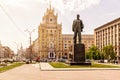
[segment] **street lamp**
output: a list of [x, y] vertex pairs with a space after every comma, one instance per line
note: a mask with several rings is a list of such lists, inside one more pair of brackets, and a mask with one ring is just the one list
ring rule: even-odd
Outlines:
[[30, 63], [32, 63], [31, 54], [32, 56], [32, 51], [31, 38], [32, 32], [34, 32], [36, 30], [34, 29], [30, 31], [28, 29], [24, 31], [29, 33], [29, 38], [30, 44], [29, 48], [30, 46], [30, 56], [29, 54]]

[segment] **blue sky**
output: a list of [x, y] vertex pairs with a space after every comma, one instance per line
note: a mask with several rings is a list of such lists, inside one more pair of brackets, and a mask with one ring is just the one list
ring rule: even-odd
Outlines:
[[[22, 42], [24, 48], [29, 46], [29, 37], [28, 32], [25, 32], [26, 29], [30, 30], [35, 29], [35, 32], [32, 33], [32, 40], [35, 40], [38, 36], [38, 27], [41, 21], [42, 17], [46, 11], [46, 8], [50, 7], [49, 6], [49, 0], [0, 0], [0, 38], [1, 42], [4, 46], [8, 46], [14, 50], [15, 52], [16, 50], [16, 44], [17, 44], [19, 48]], [[62, 23], [62, 29], [63, 29], [62, 33], [65, 34], [73, 34], [71, 27], [72, 23], [72, 21], [76, 18], [76, 14], [80, 14], [84, 24], [85, 25], [84, 32], [81, 33], [84, 34], [92, 34], [94, 33], [94, 29], [102, 25], [119, 17], [120, 17], [120, 4], [119, 6], [120, 0], [51, 0], [51, 4], [55, 9], [55, 13], [58, 13], [58, 23]]]

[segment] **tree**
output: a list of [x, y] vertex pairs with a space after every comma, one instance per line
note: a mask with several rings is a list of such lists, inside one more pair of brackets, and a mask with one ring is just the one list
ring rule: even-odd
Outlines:
[[89, 59], [95, 59], [96, 60], [101, 59], [101, 55], [99, 49], [95, 46], [93, 44], [93, 46], [89, 48], [89, 49], [86, 53], [86, 58]]
[[116, 56], [116, 52], [115, 54], [113, 45], [109, 45], [104, 47], [103, 46], [103, 50], [104, 58], [108, 60], [114, 60]]
[[107, 59], [109, 58], [109, 50], [108, 46], [104, 46], [102, 52], [104, 54], [104, 58]]

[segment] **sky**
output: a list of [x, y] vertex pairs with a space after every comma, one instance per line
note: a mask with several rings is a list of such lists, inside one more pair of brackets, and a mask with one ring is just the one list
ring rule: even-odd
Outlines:
[[120, 0], [0, 0], [0, 40], [2, 45], [4, 46], [8, 46], [13, 50], [16, 52], [17, 50], [17, 46], [19, 49], [22, 43], [23, 48], [25, 48], [29, 46], [29, 35], [28, 31], [30, 31], [31, 32], [34, 28], [34, 32], [32, 32], [31, 36], [33, 42], [38, 36], [38, 27], [47, 8], [49, 8], [50, 3], [51, 1], [51, 7], [55, 9], [55, 13], [58, 13], [58, 23], [62, 23], [62, 33], [65, 34], [73, 34], [72, 29], [72, 23], [75, 18], [76, 18], [76, 14], [80, 14], [80, 18], [81, 18], [84, 24], [84, 29], [82, 33], [83, 34], [94, 34], [94, 29], [102, 25], [115, 19], [120, 17], [120, 4], [119, 6]]

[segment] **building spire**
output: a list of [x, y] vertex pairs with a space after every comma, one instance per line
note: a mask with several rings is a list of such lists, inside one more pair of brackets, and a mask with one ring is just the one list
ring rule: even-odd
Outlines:
[[49, 7], [51, 11], [51, 0], [49, 0]]

